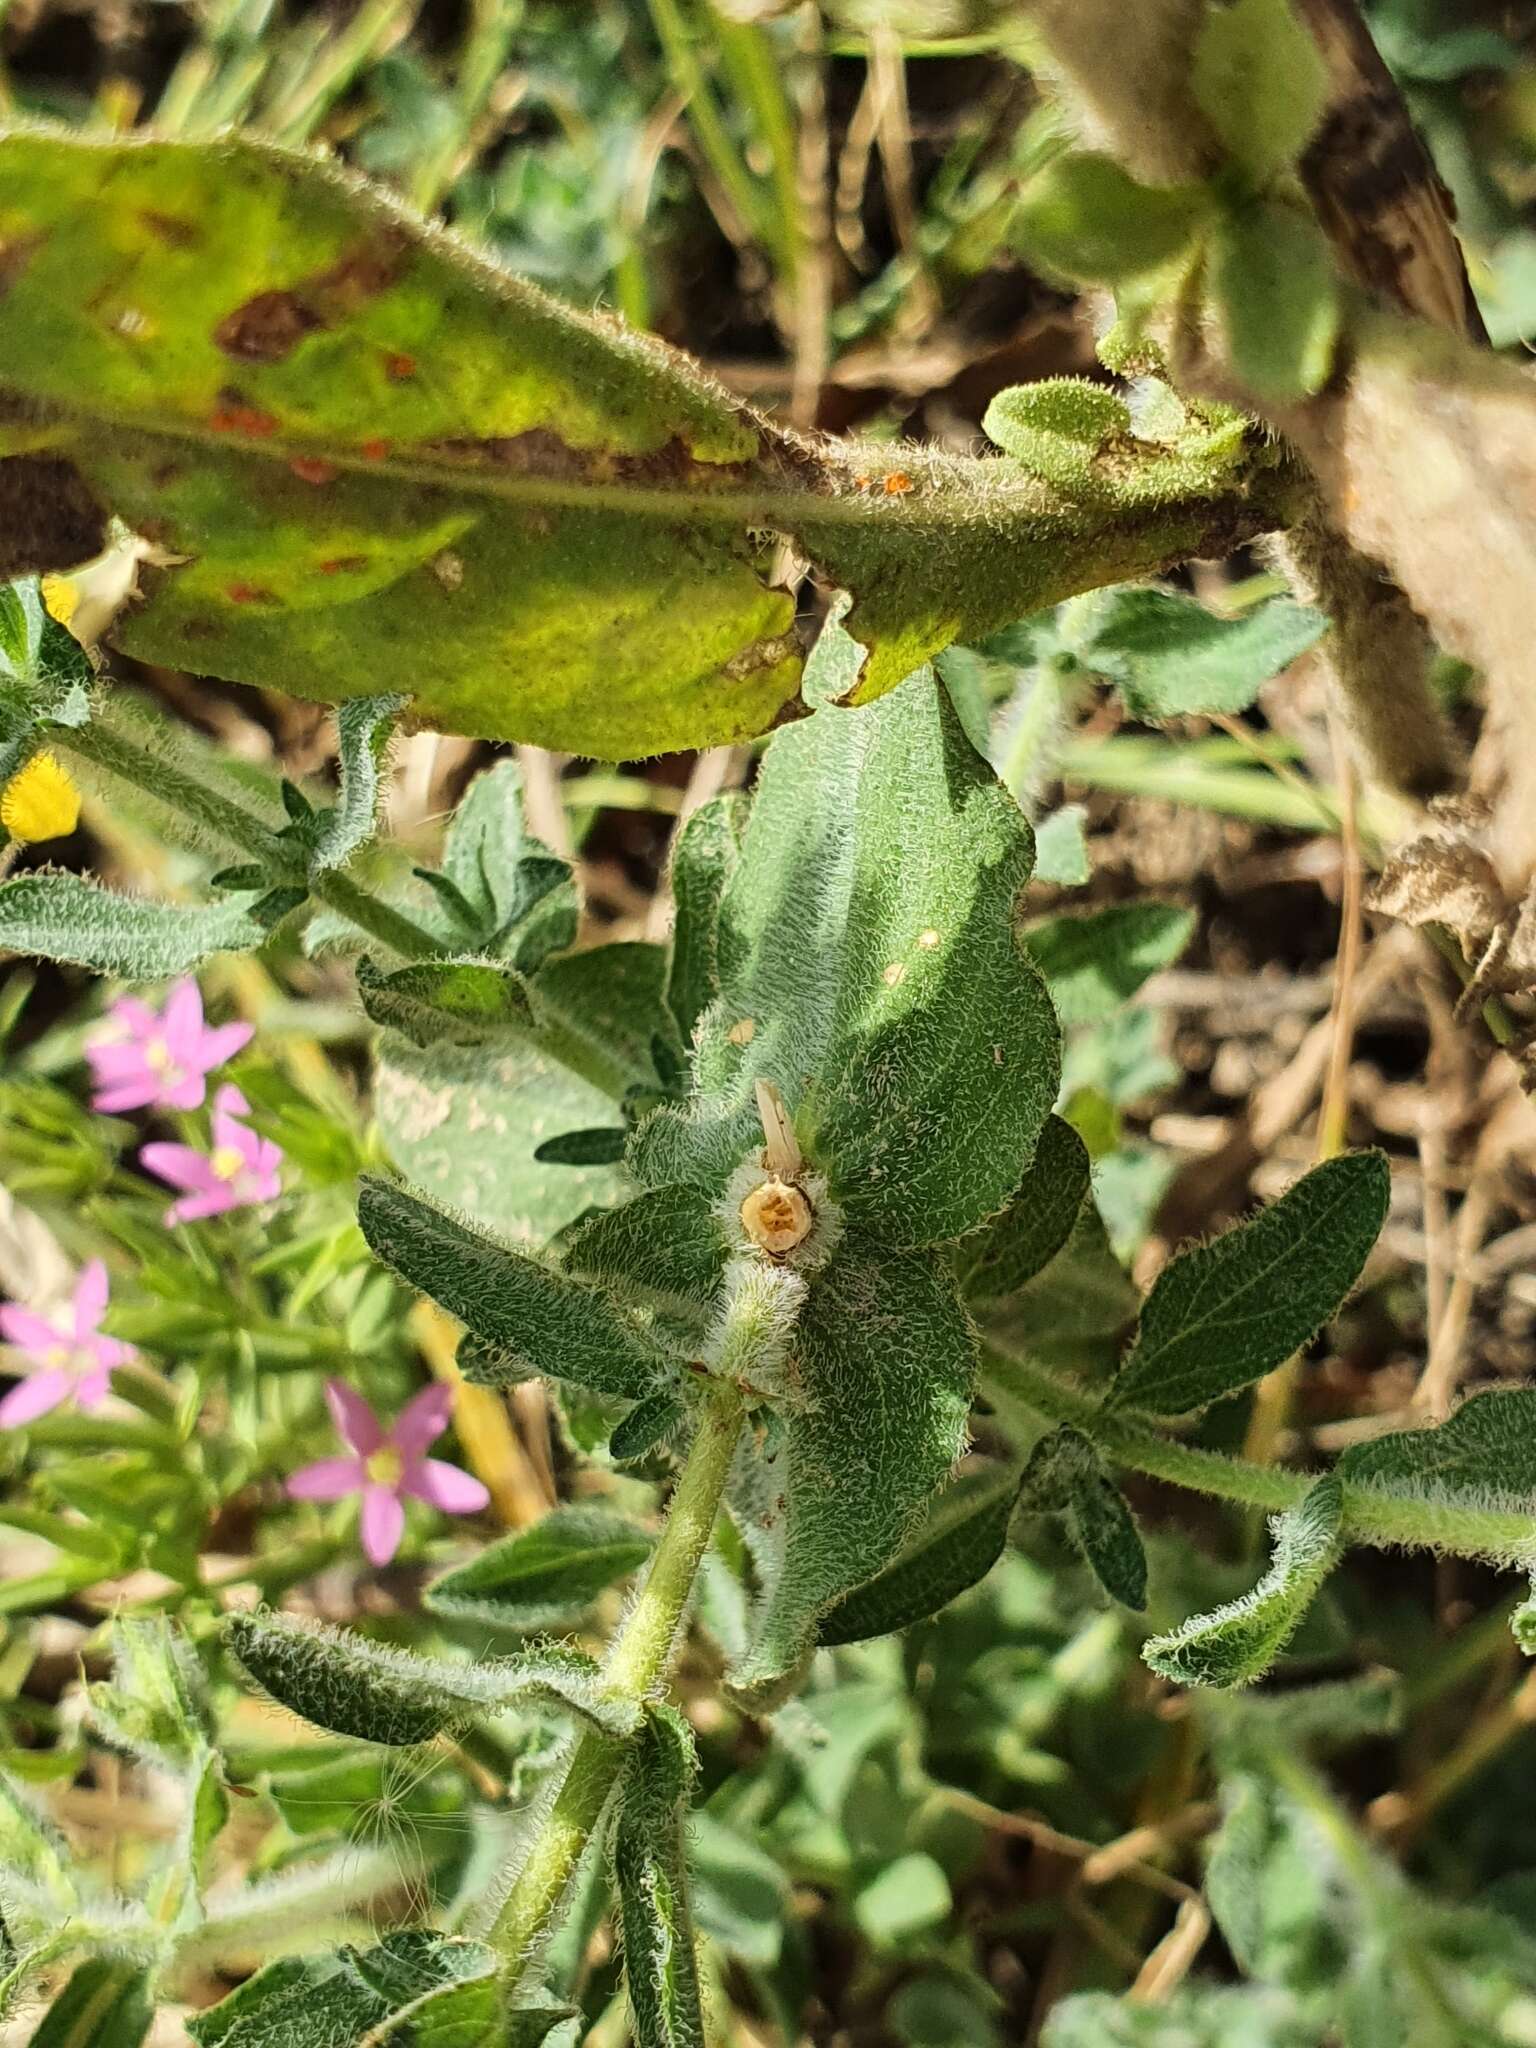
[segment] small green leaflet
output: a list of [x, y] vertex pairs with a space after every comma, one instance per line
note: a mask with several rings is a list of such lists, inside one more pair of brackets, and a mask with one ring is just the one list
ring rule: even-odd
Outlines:
[[29, 2048], [140, 2048], [154, 2020], [155, 2010], [148, 1970], [110, 1957], [82, 1961], [31, 2035]]
[[1328, 71], [1313, 36], [1301, 25], [1289, 0], [1232, 0], [1230, 4], [1208, 10], [1195, 42], [1190, 82], [1196, 101], [1233, 159], [1256, 186], [1262, 187], [1292, 164], [1314, 132], [1329, 97]]
[[393, 1932], [371, 1950], [345, 1946], [335, 1954], [287, 1958], [269, 1964], [213, 2008], [188, 2020], [186, 2029], [198, 2048], [387, 2048], [491, 2048], [505, 2039], [495, 1956], [479, 1944], [421, 1930]]
[[683, 1826], [697, 1766], [692, 1736], [681, 1716], [667, 1706], [651, 1707], [631, 1747], [620, 1788], [612, 1845], [623, 1957], [635, 2048], [707, 2048], [697, 1964]]
[[649, 1555], [652, 1540], [639, 1526], [605, 1508], [562, 1504], [528, 1528], [513, 1533], [484, 1548], [475, 1558], [432, 1581], [422, 1596], [427, 1609], [450, 1620], [481, 1623], [494, 1629], [523, 1633], [572, 1621], [605, 1589], [634, 1573]]
[[28, 873], [0, 886], [0, 948], [79, 966], [134, 982], [162, 981], [190, 973], [215, 952], [250, 952], [265, 943], [269, 928], [253, 916], [247, 903], [233, 901], [202, 907], [185, 907], [119, 895], [71, 873]]
[[1070, 1027], [1099, 1021], [1127, 1002], [1152, 974], [1174, 962], [1189, 943], [1195, 928], [1195, 913], [1170, 904], [1145, 901], [1043, 920], [1030, 927], [1025, 935], [1028, 950], [1043, 973], [1063, 1024]]
[[1165, 1266], [1143, 1304], [1135, 1343], [1110, 1390], [1110, 1404], [1172, 1417], [1198, 1410], [1258, 1380], [1307, 1344], [1339, 1308], [1356, 1283], [1386, 1218], [1390, 1190], [1387, 1160], [1379, 1152], [1361, 1152], [1329, 1160], [1306, 1175], [1278, 1201], [1210, 1243], [1181, 1253]]
[[389, 1267], [506, 1357], [508, 1373], [568, 1379], [605, 1393], [638, 1400], [659, 1390], [671, 1378], [671, 1368], [603, 1293], [528, 1256], [497, 1244], [387, 1180], [364, 1176], [359, 1193], [358, 1221], [372, 1250]]
[[1131, 416], [1125, 401], [1103, 387], [1075, 378], [1058, 378], [1005, 389], [991, 401], [983, 422], [984, 431], [1005, 453], [1062, 489], [1084, 493], [1113, 488], [1108, 473], [1100, 475], [1099, 458], [1130, 438]]
[[1190, 715], [1235, 714], [1252, 705], [1262, 685], [1317, 643], [1330, 624], [1324, 613], [1279, 596], [1234, 617], [1224, 617], [1184, 594], [1148, 587], [1123, 587], [1101, 593], [1072, 607], [1073, 645], [1083, 663], [1111, 680], [1131, 716], [1148, 724]]
[[392, 973], [381, 973], [366, 957], [357, 964], [357, 987], [364, 1010], [374, 1023], [393, 1030], [426, 1052], [443, 1045], [498, 1049], [527, 1036], [533, 1019], [525, 984], [515, 972], [476, 963], [417, 963]]
[[1046, 1122], [1024, 1181], [1001, 1213], [956, 1246], [956, 1269], [963, 1297], [971, 1304], [1001, 1302], [1029, 1283], [1055, 1256], [1070, 1238], [1089, 1188], [1090, 1161], [1081, 1137], [1064, 1119], [1053, 1115]]
[[889, 1566], [832, 1606], [818, 1621], [817, 1642], [824, 1647], [891, 1634], [929, 1618], [987, 1576], [1002, 1554], [1017, 1497], [1017, 1479], [1010, 1473], [995, 1469], [965, 1475], [935, 1499], [924, 1522]]
[[400, 694], [352, 698], [336, 711], [340, 783], [336, 805], [324, 818], [309, 861], [313, 871], [342, 866], [374, 833], [380, 797], [379, 761], [394, 723], [410, 700]]
[[675, 907], [667, 999], [684, 1044], [690, 1041], [702, 1013], [720, 992], [717, 946], [721, 903], [740, 858], [750, 805], [744, 793], [735, 792], [714, 798], [695, 811], [678, 829], [670, 854], [669, 879]]
[[1291, 403], [1318, 392], [1331, 374], [1342, 321], [1342, 288], [1326, 241], [1314, 220], [1276, 202], [1253, 202], [1224, 216], [1213, 235], [1209, 270], [1211, 298], [1235, 371], [1260, 399], [1276, 406]]
[[1162, 268], [1181, 255], [1208, 216], [1212, 201], [1199, 185], [1154, 187], [1138, 184], [1110, 157], [1090, 152], [1073, 152], [1057, 158], [1027, 184], [1017, 210], [1016, 232], [1023, 255], [1062, 277], [1092, 283], [1117, 284]]
[[1337, 1558], [1341, 1545], [1343, 1490], [1337, 1474], [1317, 1480], [1298, 1506], [1273, 1519], [1274, 1553], [1270, 1569], [1250, 1593], [1204, 1615], [1196, 1616], [1174, 1631], [1149, 1639], [1142, 1649], [1146, 1663], [1160, 1675], [1186, 1685], [1236, 1686], [1250, 1683], [1265, 1673], [1296, 1629]]
[[631, 1201], [587, 1217], [569, 1235], [564, 1246], [566, 1267], [617, 1291], [644, 1300], [659, 1300], [672, 1309], [697, 1315], [707, 1311], [719, 1290], [727, 1252], [722, 1228], [708, 1199], [691, 1188], [676, 1186], [644, 1192]]
[[1389, 1434], [1349, 1448], [1339, 1459], [1336, 1470], [1351, 1486], [1451, 1507], [1466, 1505], [1536, 1514], [1536, 1388], [1493, 1389], [1470, 1397], [1438, 1427]]
[[1018, 1487], [1021, 1508], [1060, 1514], [1072, 1538], [1105, 1590], [1114, 1599], [1138, 1612], [1146, 1605], [1147, 1565], [1141, 1539], [1128, 1507], [1090, 1440], [1072, 1427], [1062, 1426], [1043, 1437], [1035, 1446]]

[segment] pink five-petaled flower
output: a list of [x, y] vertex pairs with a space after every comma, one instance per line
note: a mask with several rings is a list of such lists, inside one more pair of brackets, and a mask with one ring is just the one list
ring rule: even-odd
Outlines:
[[93, 1107], [107, 1114], [150, 1106], [184, 1110], [200, 1107], [205, 1098], [207, 1076], [244, 1047], [253, 1034], [251, 1025], [237, 1022], [214, 1028], [206, 1026], [198, 983], [187, 977], [171, 988], [163, 1012], [157, 1012], [135, 998], [124, 997], [110, 1007], [107, 1024], [87, 1043], [86, 1054], [94, 1073]]
[[350, 1456], [320, 1460], [300, 1469], [286, 1482], [289, 1496], [304, 1501], [333, 1501], [360, 1492], [362, 1548], [375, 1567], [389, 1563], [398, 1548], [404, 1529], [403, 1496], [410, 1495], [448, 1514], [469, 1514], [485, 1508], [490, 1496], [481, 1481], [448, 1463], [423, 1455], [448, 1424], [453, 1396], [450, 1386], [435, 1384], [414, 1395], [387, 1431], [363, 1397], [340, 1380], [329, 1379], [326, 1396], [337, 1431], [354, 1453]]
[[274, 1141], [263, 1139], [237, 1118], [250, 1108], [240, 1090], [226, 1084], [215, 1096], [212, 1118], [213, 1149], [209, 1154], [181, 1144], [153, 1142], [141, 1148], [140, 1161], [151, 1173], [185, 1192], [165, 1213], [166, 1225], [187, 1222], [274, 1200], [280, 1192], [279, 1166], [284, 1155]]
[[16, 1304], [0, 1306], [0, 1338], [23, 1354], [30, 1368], [27, 1375], [0, 1400], [0, 1427], [22, 1426], [60, 1405], [73, 1394], [81, 1409], [95, 1409], [108, 1394], [111, 1371], [136, 1355], [130, 1345], [100, 1334], [99, 1327], [108, 1303], [108, 1279], [104, 1263], [95, 1259], [80, 1271], [70, 1303], [51, 1317]]

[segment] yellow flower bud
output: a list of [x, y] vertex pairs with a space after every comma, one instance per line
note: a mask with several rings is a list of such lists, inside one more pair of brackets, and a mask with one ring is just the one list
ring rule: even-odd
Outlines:
[[69, 835], [77, 826], [81, 805], [80, 792], [54, 754], [43, 752], [34, 755], [5, 785], [0, 794], [0, 823], [17, 843], [28, 844]]
[[42, 578], [40, 586], [41, 595], [47, 612], [58, 624], [68, 627], [78, 607], [79, 593], [74, 583], [66, 577], [51, 575]]

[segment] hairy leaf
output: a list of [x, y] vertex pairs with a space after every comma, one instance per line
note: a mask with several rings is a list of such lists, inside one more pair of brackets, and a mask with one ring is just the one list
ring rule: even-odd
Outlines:
[[684, 1420], [686, 1411], [681, 1402], [667, 1395], [656, 1395], [636, 1404], [614, 1427], [608, 1445], [609, 1455], [618, 1464], [643, 1457], [676, 1431]]
[[190, 908], [119, 895], [71, 873], [28, 873], [0, 886], [0, 948], [84, 967], [132, 981], [159, 981], [187, 974], [216, 952], [253, 950], [266, 942], [268, 927], [251, 915], [248, 899]]
[[1536, 1511], [1536, 1389], [1519, 1387], [1474, 1394], [1435, 1428], [1396, 1432], [1348, 1448], [1338, 1460], [1337, 1473], [1351, 1484], [1444, 1506], [1468, 1505], [1516, 1511]]
[[665, 1361], [602, 1293], [531, 1258], [495, 1243], [390, 1182], [366, 1176], [360, 1186], [358, 1218], [369, 1245], [385, 1264], [508, 1358], [509, 1370], [571, 1380], [601, 1392], [638, 1400], [656, 1391], [669, 1375]]
[[321, 870], [343, 865], [374, 833], [380, 796], [379, 758], [394, 722], [409, 700], [401, 695], [353, 698], [339, 708], [336, 718], [340, 782], [338, 798], [315, 841], [310, 865]]
[[1234, 714], [1250, 707], [1262, 685], [1318, 641], [1329, 625], [1325, 614], [1286, 598], [1275, 598], [1235, 617], [1223, 617], [1186, 595], [1147, 587], [1117, 589], [1082, 603], [1073, 640], [1082, 661], [1112, 680], [1132, 717], [1151, 723], [1188, 715]]
[[[1106, 574], [1144, 574], [1253, 530], [1264, 515], [1239, 498], [1216, 507], [1147, 451], [1132, 500], [1107, 528], [1012, 466], [905, 448], [901, 460], [792, 436], [755, 417], [654, 342], [561, 306], [422, 226], [340, 167], [241, 136], [199, 145], [19, 132], [0, 140], [4, 240], [14, 253], [0, 310], [3, 395], [17, 402], [0, 453], [75, 465], [100, 498], [182, 560], [146, 576], [147, 601], [118, 624], [117, 644], [138, 657], [327, 698], [409, 689], [417, 716], [436, 727], [533, 741], [613, 759], [746, 737], [766, 728], [800, 682], [793, 595], [770, 581], [778, 533], [857, 599], [856, 630], [871, 653], [857, 689], [874, 697], [960, 634], [983, 634]], [[81, 521], [52, 515], [78, 485], [62, 467], [21, 546], [21, 567], [60, 567]]]
[[1342, 317], [1341, 287], [1327, 245], [1316, 223], [1277, 203], [1246, 205], [1223, 217], [1212, 239], [1210, 286], [1219, 324], [1236, 372], [1262, 401], [1283, 406], [1318, 392], [1331, 374]]
[[391, 973], [381, 973], [365, 958], [357, 966], [357, 987], [365, 1012], [374, 1023], [397, 1031], [415, 1047], [429, 1052], [442, 1045], [500, 1049], [527, 1037], [532, 1021], [531, 1003], [521, 977], [504, 969], [471, 963], [418, 963]]
[[791, 1364], [804, 1409], [786, 1415], [777, 1453], [748, 1444], [741, 1456], [762, 1468], [754, 1476], [760, 1498], [782, 1502], [777, 1562], [744, 1667], [733, 1675], [743, 1687], [761, 1685], [793, 1667], [827, 1607], [883, 1569], [899, 1550], [964, 1446], [974, 1365], [974, 1340], [948, 1274], [934, 1254], [892, 1255], [852, 1231], [811, 1287], [798, 1324]]
[[428, 1609], [448, 1618], [524, 1633], [571, 1620], [607, 1588], [636, 1571], [650, 1553], [651, 1538], [632, 1521], [600, 1507], [561, 1505], [528, 1528], [513, 1533], [484, 1548], [475, 1558], [432, 1581], [422, 1597]]
[[421, 1930], [401, 1930], [369, 1949], [345, 1947], [335, 1954], [283, 1959], [267, 1965], [219, 2004], [187, 2021], [188, 2032], [198, 2048], [413, 2048], [491, 2048], [505, 2038], [494, 1954], [479, 1944]]
[[956, 1267], [963, 1297], [971, 1304], [999, 1302], [1016, 1293], [1045, 1268], [1070, 1237], [1089, 1188], [1090, 1163], [1086, 1147], [1071, 1125], [1053, 1115], [1045, 1123], [1028, 1172], [1006, 1207], [978, 1231], [961, 1241], [956, 1250]]
[[1294, 1632], [1339, 1554], [1343, 1495], [1337, 1475], [1316, 1480], [1299, 1506], [1273, 1519], [1274, 1553], [1270, 1569], [1251, 1592], [1146, 1643], [1142, 1654], [1153, 1671], [1185, 1685], [1235, 1686], [1250, 1683], [1264, 1674]]
[[1095, 1445], [1077, 1430], [1064, 1425], [1039, 1439], [1020, 1482], [1019, 1497], [1023, 1507], [1061, 1514], [1074, 1542], [1112, 1599], [1138, 1611], [1146, 1605], [1147, 1563], [1140, 1536], [1127, 1504], [1107, 1472]]
[[1303, 149], [1321, 117], [1329, 95], [1328, 70], [1313, 38], [1298, 20], [1289, 0], [1233, 0], [1233, 4], [1208, 12], [1195, 42], [1190, 82], [1196, 99], [1229, 153], [1255, 183], [1262, 185], [1287, 168]]
[[629, 1202], [587, 1218], [570, 1233], [565, 1245], [566, 1266], [619, 1292], [660, 1299], [668, 1306], [695, 1314], [707, 1311], [718, 1291], [724, 1271], [726, 1246], [722, 1229], [707, 1198], [691, 1188], [675, 1186], [645, 1192]]
[[[722, 996], [708, 1018], [698, 1057], [699, 1093], [687, 1111], [662, 1110], [641, 1127], [631, 1154], [636, 1172], [652, 1186], [684, 1180], [712, 1194], [761, 1139], [752, 1090], [760, 1078], [782, 1089], [802, 1146], [851, 1220], [888, 1241], [912, 1245], [958, 1236], [1001, 1207], [1018, 1183], [1057, 1088], [1057, 1032], [1042, 982], [1013, 936], [1013, 906], [1030, 873], [1033, 839], [1021, 812], [971, 746], [947, 697], [924, 672], [859, 714], [825, 710], [777, 736], [766, 755], [740, 862], [722, 900], [719, 949]], [[831, 662], [847, 640], [830, 627]]]
[[1091, 283], [1115, 284], [1161, 268], [1179, 256], [1209, 212], [1209, 196], [1197, 186], [1152, 187], [1136, 183], [1112, 158], [1090, 152], [1074, 152], [1057, 158], [1027, 184], [1019, 206], [1016, 229], [1024, 254], [1064, 277]]
[[720, 993], [718, 941], [722, 899], [739, 863], [749, 810], [748, 799], [741, 792], [730, 792], [702, 805], [679, 828], [670, 853], [669, 880], [675, 908], [668, 981], [668, 1002], [684, 1044], [691, 1040], [701, 1014]]
[[1017, 1496], [1017, 1480], [1010, 1474], [995, 1470], [965, 1475], [938, 1497], [924, 1522], [888, 1566], [826, 1611], [817, 1625], [818, 1644], [832, 1646], [893, 1633], [930, 1617], [986, 1577], [1003, 1552]]
[[697, 1763], [690, 1729], [674, 1709], [651, 1707], [630, 1750], [621, 1786], [614, 1831], [613, 1856], [624, 1966], [635, 2048], [705, 2048], [706, 2038], [696, 1956], [683, 1828]]
[[1329, 1160], [1306, 1175], [1278, 1201], [1215, 1240], [1177, 1255], [1160, 1273], [1143, 1307], [1135, 1343], [1113, 1385], [1111, 1403], [1172, 1416], [1202, 1408], [1264, 1376], [1309, 1342], [1349, 1295], [1385, 1220], [1389, 1197], [1388, 1163], [1380, 1153], [1365, 1152]]
[[1030, 927], [1025, 935], [1028, 950], [1045, 977], [1053, 1002], [1067, 1027], [1098, 1021], [1128, 1001], [1152, 974], [1176, 960], [1188, 944], [1195, 927], [1195, 913], [1170, 904], [1146, 901], [1111, 906], [1101, 910], [1046, 919]]

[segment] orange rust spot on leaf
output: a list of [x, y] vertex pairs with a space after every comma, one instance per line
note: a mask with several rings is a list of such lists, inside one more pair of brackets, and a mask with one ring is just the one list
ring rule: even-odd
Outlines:
[[913, 491], [915, 486], [912, 478], [905, 473], [897, 472], [885, 476], [883, 483], [883, 489], [886, 496], [904, 495]]
[[279, 600], [269, 588], [240, 581], [226, 585], [226, 595], [230, 602], [242, 605], [258, 603], [275, 603]]
[[222, 397], [209, 419], [209, 426], [216, 432], [236, 433], [255, 438], [267, 438], [277, 431], [279, 422], [275, 416], [236, 397]]
[[396, 352], [385, 355], [385, 367], [388, 377], [394, 381], [405, 381], [415, 377], [417, 370], [416, 358], [408, 353]]
[[363, 441], [360, 445], [359, 452], [366, 459], [372, 461], [382, 461], [390, 454], [391, 444], [389, 440], [381, 437], [374, 437]]
[[360, 572], [368, 567], [368, 557], [360, 555], [352, 555], [343, 557], [327, 558], [317, 563], [318, 572], [327, 576]]
[[314, 485], [323, 485], [334, 481], [339, 473], [337, 466], [323, 458], [298, 456], [291, 459], [288, 465], [291, 472], [302, 481]]

